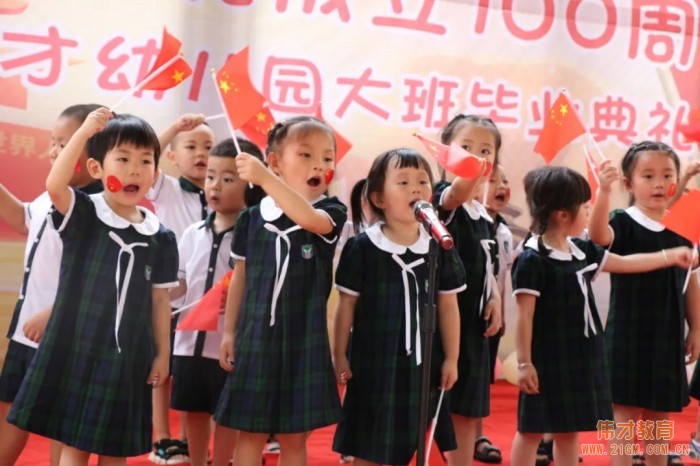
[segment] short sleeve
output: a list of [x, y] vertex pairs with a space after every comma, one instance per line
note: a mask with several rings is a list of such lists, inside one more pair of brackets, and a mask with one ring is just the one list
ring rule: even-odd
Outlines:
[[432, 203], [437, 209], [440, 220], [447, 224], [451, 222], [454, 217], [455, 210], [449, 211], [442, 208], [443, 198], [447, 189], [450, 185], [450, 183], [443, 181], [439, 181], [434, 185]]
[[466, 279], [466, 274], [462, 262], [454, 248], [447, 251], [441, 249], [439, 285], [438, 288], [440, 294], [454, 294], [463, 291], [467, 288]]
[[332, 231], [327, 234], [318, 236], [322, 238], [328, 243], [335, 243], [338, 239], [344, 227], [347, 220], [347, 207], [339, 201], [336, 197], [332, 197], [322, 200], [314, 205], [315, 209], [322, 210], [329, 218], [333, 225]]
[[526, 248], [515, 260], [512, 273], [512, 283], [513, 295], [522, 294], [530, 294], [539, 297], [542, 291], [545, 287], [546, 280], [543, 259], [540, 254], [530, 248]]
[[625, 221], [628, 216], [623, 209], [616, 209], [610, 212], [609, 225], [612, 235], [611, 243], [608, 247], [609, 251], [618, 254], [625, 255], [631, 252], [626, 250], [624, 238], [628, 236], [629, 232], [628, 229], [629, 223]]
[[587, 264], [599, 264], [592, 278], [595, 279], [603, 270], [608, 257], [608, 251], [589, 240], [575, 238], [571, 240], [581, 251], [585, 253]]
[[175, 235], [172, 231], [165, 229], [161, 224], [161, 228], [158, 234], [158, 252], [154, 266], [152, 283], [154, 288], [171, 288], [178, 285], [178, 250], [177, 241]]
[[336, 287], [338, 290], [353, 296], [359, 296], [363, 288], [363, 281], [365, 266], [365, 249], [362, 245], [362, 238], [367, 238], [364, 233], [359, 236], [349, 238], [342, 251], [336, 272]]
[[194, 244], [193, 227], [196, 228], [202, 223], [198, 223], [187, 228], [178, 242], [178, 253], [179, 259], [178, 278], [185, 279], [187, 270], [187, 263], [192, 256], [194, 248]]
[[51, 219], [53, 226], [62, 238], [70, 237], [74, 235], [81, 234], [82, 230], [88, 228], [92, 221], [96, 216], [95, 206], [89, 196], [81, 191], [71, 188], [71, 201], [65, 215], [52, 208]]
[[246, 259], [247, 240], [248, 232], [248, 227], [250, 220], [250, 209], [257, 208], [260, 207], [255, 206], [248, 209], [244, 209], [240, 214], [236, 222], [233, 234], [231, 246], [231, 257], [232, 261], [228, 262], [232, 269], [237, 260], [245, 261]]

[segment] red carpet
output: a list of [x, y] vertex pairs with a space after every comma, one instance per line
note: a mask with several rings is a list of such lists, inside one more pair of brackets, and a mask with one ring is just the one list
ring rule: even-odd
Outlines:
[[[502, 447], [504, 459], [503, 465], [510, 465], [510, 449], [516, 426], [517, 388], [504, 381], [500, 381], [492, 387], [492, 415], [484, 421], [486, 434], [496, 446]], [[308, 466], [333, 466], [338, 465], [338, 455], [332, 452], [330, 448], [334, 430], [334, 426], [316, 431], [312, 434], [308, 443]], [[686, 444], [689, 440], [691, 432], [695, 430], [698, 407], [697, 402], [693, 402], [683, 413], [671, 415], [674, 422], [674, 432], [672, 446], [676, 444]], [[48, 465], [48, 441], [43, 438], [32, 436], [26, 448], [16, 466], [43, 466]], [[585, 456], [583, 464], [588, 466], [609, 465], [609, 459], [605, 456]], [[147, 459], [147, 455], [142, 457], [128, 459], [128, 465], [149, 466], [153, 465]], [[581, 434], [581, 443], [600, 443], [595, 432]], [[269, 456], [266, 460], [266, 466], [276, 466], [276, 456]], [[700, 464], [686, 457], [684, 460], [685, 464]], [[178, 432], [179, 428], [174, 420], [172, 432]], [[97, 465], [97, 458], [92, 458], [90, 465]], [[475, 462], [477, 466], [483, 463]]]

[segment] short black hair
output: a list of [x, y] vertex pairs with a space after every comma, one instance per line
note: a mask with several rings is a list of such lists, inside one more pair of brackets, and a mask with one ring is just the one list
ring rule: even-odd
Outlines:
[[395, 168], [401, 168], [408, 167], [426, 170], [432, 187], [433, 181], [433, 175], [429, 163], [416, 150], [408, 148], [397, 148], [385, 152], [379, 155], [373, 162], [367, 178], [366, 195], [372, 210], [378, 218], [385, 219], [384, 212], [373, 203], [370, 196], [374, 193], [382, 193], [386, 178], [386, 173], [392, 163]]
[[[234, 158], [239, 154], [232, 138], [227, 138], [216, 144], [210, 151], [209, 157], [217, 157]], [[258, 204], [266, 195], [263, 189], [257, 185], [252, 186], [248, 185], [244, 192], [244, 203], [249, 207]], [[247, 139], [238, 137], [237, 141], [242, 152], [250, 154], [264, 162], [264, 155], [260, 148], [255, 144]]]
[[328, 124], [321, 120], [312, 116], [298, 116], [279, 122], [270, 129], [268, 133], [267, 147], [266, 154], [273, 152], [279, 153], [283, 151], [286, 141], [289, 136], [299, 138], [316, 131], [322, 131], [327, 133], [330, 137], [333, 143], [334, 153], [336, 150], [336, 143], [334, 131]]
[[138, 148], [143, 148], [152, 149], [154, 153], [154, 162], [157, 167], [161, 151], [159, 141], [157, 136], [151, 125], [141, 118], [128, 114], [114, 114], [103, 130], [92, 136], [87, 142], [87, 151], [88, 157], [93, 158], [101, 164], [103, 163], [106, 153], [121, 144], [127, 143], [133, 145]]
[[450, 144], [456, 133], [464, 124], [468, 123], [486, 128], [493, 134], [495, 141], [494, 165], [499, 164], [499, 154], [502, 143], [502, 138], [501, 134], [493, 120], [491, 118], [470, 114], [458, 114], [450, 120], [446, 126], [441, 130], [440, 137], [443, 144]]
[[73, 119], [77, 121], [82, 124], [90, 113], [104, 106], [97, 104], [78, 104], [67, 107], [63, 110], [59, 116], [59, 118], [68, 118]]

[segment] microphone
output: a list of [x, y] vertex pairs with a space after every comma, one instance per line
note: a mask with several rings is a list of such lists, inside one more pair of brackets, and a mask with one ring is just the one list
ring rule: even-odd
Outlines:
[[427, 231], [438, 243], [443, 249], [448, 250], [452, 249], [454, 245], [453, 239], [444, 224], [440, 221], [436, 211], [431, 204], [425, 201], [417, 201], [414, 205], [414, 213], [416, 220], [420, 222]]

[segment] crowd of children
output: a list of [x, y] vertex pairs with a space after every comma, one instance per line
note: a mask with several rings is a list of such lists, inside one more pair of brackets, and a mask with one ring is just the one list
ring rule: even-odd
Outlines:
[[[280, 465], [307, 464], [306, 440], [310, 431], [337, 423], [332, 450], [358, 465], [408, 465], [424, 432], [418, 426], [422, 365], [426, 356], [421, 329], [423, 305], [428, 299], [430, 234], [415, 219], [416, 202], [431, 202], [454, 240], [454, 249], [438, 253], [436, 279], [436, 331], [431, 353], [429, 411], [436, 416], [435, 442], [451, 466], [502, 462], [501, 450], [489, 440], [481, 421], [488, 416], [499, 341], [505, 329], [503, 305], [510, 268], [518, 317], [508, 324], [515, 335], [520, 395], [511, 464], [572, 466], [579, 463], [578, 432], [596, 430], [599, 422], [662, 421], [700, 395], [700, 375], [688, 386], [685, 366], [700, 354], [700, 288], [693, 278], [684, 294], [685, 271], [698, 262], [692, 244], [659, 222], [700, 166], [691, 163], [680, 177], [680, 161], [671, 147], [651, 140], [632, 145], [622, 160], [620, 173], [609, 161], [601, 165], [596, 203], [585, 178], [569, 168], [546, 166], [527, 173], [523, 185], [532, 225], [516, 256], [513, 237], [502, 214], [511, 197], [508, 172], [499, 162], [501, 135], [492, 119], [458, 114], [440, 131], [443, 144], [455, 143], [481, 159], [481, 172], [469, 179], [443, 171], [436, 182], [429, 162], [413, 149], [395, 148], [376, 156], [367, 175], [352, 188], [350, 222], [344, 203], [328, 194], [336, 162], [334, 130], [317, 118], [301, 115], [276, 124], [269, 132], [266, 153], [245, 139], [218, 141], [202, 115], [184, 114], [158, 136], [145, 120], [95, 105], [75, 105], [61, 113], [52, 131], [51, 167], [44, 194], [25, 205], [0, 184], [0, 218], [27, 238], [23, 283], [7, 335], [10, 343], [0, 378], [0, 465], [12, 465], [19, 459], [30, 432], [51, 438], [51, 466], [86, 465], [90, 454], [99, 455], [101, 465], [124, 465], [126, 457], [148, 453], [155, 464], [171, 464], [259, 466], [265, 444], [272, 434], [280, 446]], [[230, 280], [216, 330], [175, 330], [176, 324], [228, 273]], [[590, 281], [603, 271], [612, 273], [610, 312], [606, 323], [599, 316]], [[612, 455], [615, 465], [678, 463], [677, 457]], [[630, 194], [630, 208], [610, 212], [610, 192], [618, 179]], [[183, 429], [176, 438], [170, 430], [169, 409], [181, 412]], [[327, 304], [334, 283], [339, 295], [329, 335]], [[181, 177], [168, 176], [157, 168], [161, 154], [168, 158]], [[146, 199], [152, 203], [155, 213], [139, 205]], [[690, 444], [700, 457], [700, 437]]]

